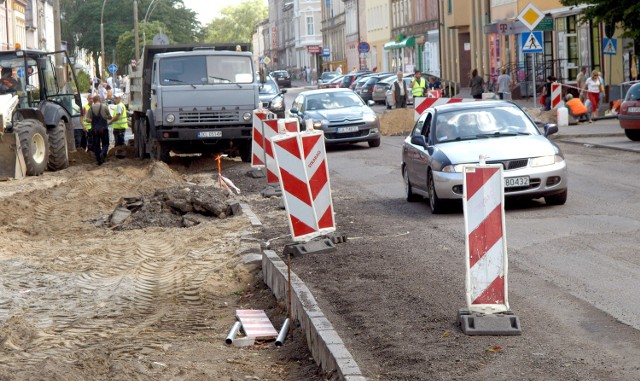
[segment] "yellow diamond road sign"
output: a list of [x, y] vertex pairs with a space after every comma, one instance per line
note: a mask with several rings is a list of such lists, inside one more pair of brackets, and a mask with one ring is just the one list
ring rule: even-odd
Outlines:
[[537, 25], [544, 17], [544, 14], [533, 5], [534, 4], [529, 3], [518, 16], [518, 18], [529, 30], [533, 30]]

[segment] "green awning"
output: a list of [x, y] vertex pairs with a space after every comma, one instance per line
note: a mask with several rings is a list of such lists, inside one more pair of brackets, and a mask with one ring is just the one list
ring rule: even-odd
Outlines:
[[394, 41], [390, 41], [384, 44], [383, 47], [386, 50], [392, 49], [396, 49], [408, 47], [414, 47], [415, 45], [415, 38], [414, 36], [410, 36], [398, 42]]

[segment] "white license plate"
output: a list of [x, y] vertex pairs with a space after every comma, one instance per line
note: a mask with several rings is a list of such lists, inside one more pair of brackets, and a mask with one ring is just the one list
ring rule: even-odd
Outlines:
[[629, 107], [628, 110], [628, 112], [633, 113], [640, 113], [640, 107]]
[[200, 131], [202, 132], [198, 132], [198, 138], [207, 138], [222, 137], [222, 131]]
[[528, 186], [529, 186], [529, 177], [511, 177], [509, 178], [505, 178], [505, 188], [521, 187]]
[[337, 133], [345, 133], [356, 132], [360, 129], [356, 126], [352, 126], [348, 127], [341, 127], [337, 128]]

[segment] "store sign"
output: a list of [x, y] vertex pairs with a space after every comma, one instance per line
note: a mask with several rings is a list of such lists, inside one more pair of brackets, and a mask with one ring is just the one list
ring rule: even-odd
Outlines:
[[544, 17], [533, 30], [536, 31], [552, 31], [554, 30], [553, 19], [552, 17]]
[[320, 46], [314, 45], [316, 46], [307, 46], [307, 49], [308, 53], [313, 54], [318, 54], [322, 53], [322, 49]]

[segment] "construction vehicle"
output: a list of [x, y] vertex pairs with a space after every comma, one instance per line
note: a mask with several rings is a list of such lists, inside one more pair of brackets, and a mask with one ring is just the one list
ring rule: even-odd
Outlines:
[[132, 114], [131, 123], [134, 136], [134, 145], [140, 158], [150, 156], [154, 159], [169, 162], [171, 153], [193, 153], [210, 154], [223, 152], [233, 156], [239, 155], [245, 163], [251, 159], [251, 145], [252, 113], [259, 103], [259, 87], [251, 53], [247, 51], [248, 44], [204, 44], [200, 45], [148, 45], [144, 48], [141, 62], [130, 70], [129, 110]]
[[[0, 178], [20, 178], [24, 176], [40, 176], [46, 169], [54, 171], [69, 167], [68, 140], [72, 131], [72, 117], [80, 115], [82, 105], [74, 72], [67, 55], [66, 51], [48, 52], [29, 50], [17, 50], [13, 51], [0, 51], [0, 66], [2, 73], [0, 80]], [[55, 62], [66, 63], [56, 66]]]

